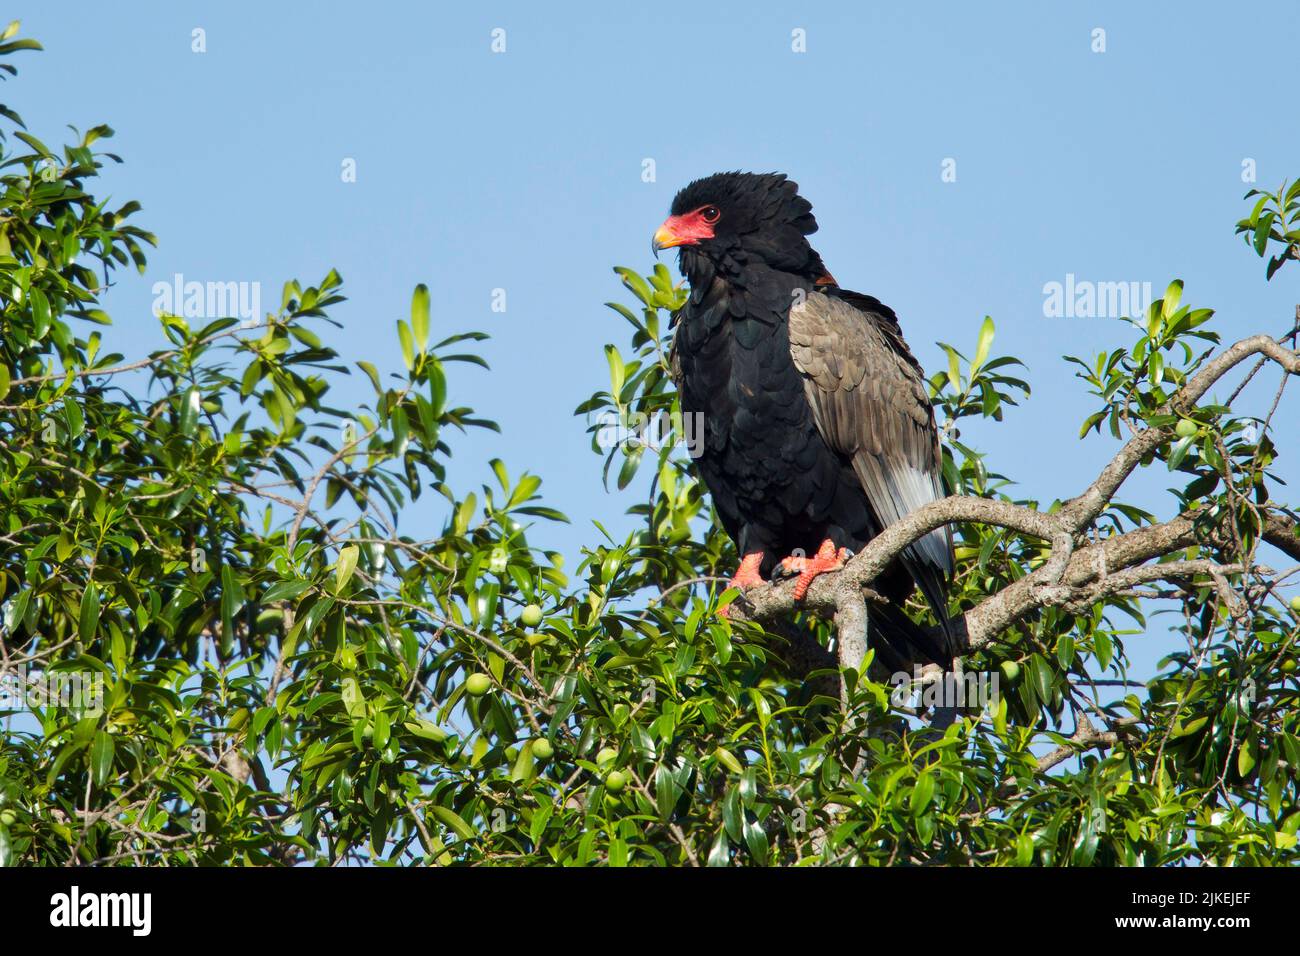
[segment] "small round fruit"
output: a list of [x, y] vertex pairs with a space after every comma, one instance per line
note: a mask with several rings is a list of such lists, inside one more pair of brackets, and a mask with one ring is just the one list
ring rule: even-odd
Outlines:
[[1290, 607], [1294, 612], [1300, 613], [1300, 595], [1297, 595], [1290, 600]]
[[339, 662], [341, 667], [345, 670], [355, 670], [358, 663], [357, 657], [354, 651], [349, 647], [344, 647], [340, 652]]
[[491, 688], [491, 680], [488, 675], [481, 673], [473, 673], [466, 679], [465, 684], [466, 691], [471, 695], [476, 697], [485, 695]]
[[542, 620], [542, 610], [538, 604], [529, 604], [523, 610], [521, 614], [520, 621], [525, 627], [534, 628], [538, 626]]
[[616, 758], [618, 753], [615, 749], [606, 747], [599, 751], [596, 758], [596, 762], [598, 766], [603, 767], [613, 762]]
[[535, 758], [539, 760], [547, 760], [553, 755], [554, 751], [553, 746], [549, 740], [545, 738], [538, 738], [532, 742], [532, 753]]
[[1298, 666], [1296, 658], [1289, 658], [1281, 664], [1281, 671], [1288, 674], [1296, 672]]
[[1003, 661], [1000, 666], [1001, 673], [1009, 683], [1013, 684], [1019, 679], [1021, 671], [1020, 665], [1014, 661]]
[[15, 822], [17, 818], [13, 810], [7, 810], [0, 811], [0, 825], [8, 826], [12, 826]]
[[611, 770], [605, 779], [605, 785], [607, 790], [611, 793], [618, 793], [622, 791], [626, 784], [626, 777], [620, 770]]
[[1177, 424], [1175, 428], [1176, 435], [1181, 438], [1189, 438], [1195, 436], [1198, 430], [1197, 424], [1189, 419], [1181, 419]]

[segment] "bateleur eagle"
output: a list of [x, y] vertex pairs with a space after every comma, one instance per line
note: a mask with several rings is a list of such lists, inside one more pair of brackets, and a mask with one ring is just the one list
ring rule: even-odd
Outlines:
[[[691, 183], [676, 195], [669, 217], [654, 235], [653, 251], [678, 246], [681, 271], [691, 285], [688, 302], [674, 317], [673, 368], [683, 411], [701, 416], [703, 441], [697, 464], [722, 522], [743, 558], [732, 585], [747, 588], [774, 574], [798, 574], [795, 596], [801, 599], [815, 575], [835, 569], [892, 522], [943, 495], [939, 439], [922, 369], [907, 347], [894, 311], [873, 297], [840, 288], [806, 238], [818, 228], [809, 203], [783, 174], [720, 173]], [[947, 583], [952, 571], [952, 533], [944, 526], [910, 545], [874, 585], [890, 605], [869, 607], [870, 639], [882, 664], [896, 670], [906, 662], [928, 660], [950, 667], [953, 647], [947, 616]], [[942, 624], [937, 636], [911, 621], [902, 607], [917, 586]]]

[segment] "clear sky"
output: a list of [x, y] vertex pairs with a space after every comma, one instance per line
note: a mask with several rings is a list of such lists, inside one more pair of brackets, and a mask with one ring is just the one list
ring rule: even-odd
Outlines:
[[[314, 282], [334, 266], [346, 281], [339, 351], [393, 369], [401, 362], [393, 322], [408, 313], [412, 286], [428, 282], [439, 329], [487, 329], [493, 373], [458, 366], [452, 395], [502, 424], [503, 432], [458, 439], [452, 481], [463, 490], [487, 479], [489, 456], [542, 474], [546, 498], [576, 521], [533, 540], [570, 553], [598, 539], [590, 520], [625, 529], [626, 498], [605, 493], [575, 405], [608, 383], [602, 344], [625, 341], [627, 326], [601, 303], [624, 294], [610, 266], [650, 267], [649, 238], [680, 185], [719, 169], [783, 170], [799, 183], [822, 225], [813, 241], [840, 282], [892, 304], [923, 365], [940, 367], [939, 339], [969, 351], [985, 313], [998, 323], [996, 350], [1024, 358], [1035, 396], [1002, 425], [964, 433], [1034, 497], [1073, 495], [1105, 460], [1106, 440], [1077, 441], [1078, 422], [1095, 406], [1061, 359], [1131, 341], [1116, 317], [1045, 317], [1047, 282], [1150, 282], [1157, 296], [1175, 276], [1187, 280], [1184, 301], [1219, 309], [1215, 327], [1227, 338], [1285, 328], [1300, 296], [1294, 267], [1265, 285], [1262, 264], [1232, 232], [1244, 209], [1243, 161], [1252, 160], [1261, 185], [1300, 175], [1300, 132], [1280, 65], [1299, 48], [1300, 6], [1293, 2], [1227, 6], [1198, 3], [716, 3], [109, 3], [62, 0], [13, 11], [47, 52], [19, 54], [20, 77], [0, 85], [0, 95], [45, 140], [60, 143], [64, 125], [111, 124], [124, 166], [107, 170], [106, 190], [145, 205], [137, 221], [160, 236], [146, 276], [124, 275], [108, 298], [114, 348], [134, 358], [163, 341], [150, 310], [156, 280], [261, 282], [265, 307], [274, 308], [285, 278]], [[1138, 503], [1157, 505], [1164, 473], [1141, 476]], [[1282, 412], [1282, 447], [1295, 446], [1296, 395]], [[505, 313], [490, 310], [496, 288], [507, 290]], [[356, 182], [342, 181], [345, 160], [356, 160]], [[655, 160], [655, 182], [643, 182], [644, 160]], [[505, 52], [491, 50], [496, 28], [504, 30]], [[193, 52], [195, 28], [202, 29], [206, 52]]]

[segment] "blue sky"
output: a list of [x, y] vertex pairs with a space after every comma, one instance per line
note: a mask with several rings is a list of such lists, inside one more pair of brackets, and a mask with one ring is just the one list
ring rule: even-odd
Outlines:
[[[1297, 48], [1300, 6], [1282, 2], [1229, 11], [1206, 4], [698, 4], [136, 3], [125, 6], [69, 0], [15, 13], [47, 52], [20, 55], [21, 74], [0, 90], [38, 136], [59, 143], [64, 123], [113, 125], [124, 164], [105, 173], [115, 201], [141, 200], [139, 223], [160, 235], [146, 276], [125, 275], [108, 297], [114, 348], [134, 358], [163, 341], [150, 311], [153, 283], [179, 273], [196, 280], [261, 282], [265, 306], [275, 307], [285, 278], [314, 282], [333, 266], [347, 282], [336, 348], [389, 369], [401, 363], [393, 322], [407, 313], [413, 285], [430, 284], [437, 328], [489, 330], [492, 374], [465, 367], [452, 376], [453, 394], [504, 428], [458, 440], [451, 479], [461, 490], [488, 479], [489, 456], [543, 475], [545, 497], [576, 521], [534, 539], [570, 553], [597, 539], [593, 518], [620, 530], [627, 498], [606, 494], [575, 405], [608, 383], [602, 344], [625, 341], [625, 324], [601, 304], [623, 294], [611, 266], [650, 267], [648, 241], [680, 185], [718, 169], [782, 170], [799, 182], [822, 224], [813, 241], [840, 282], [891, 303], [923, 365], [940, 367], [939, 339], [969, 350], [985, 313], [998, 323], [997, 351], [1025, 359], [1034, 397], [1003, 424], [964, 432], [1033, 497], [1073, 495], [1105, 460], [1108, 442], [1075, 438], [1092, 402], [1059, 356], [1092, 354], [1131, 338], [1116, 318], [1045, 318], [1043, 285], [1055, 281], [1150, 282], [1157, 296], [1174, 276], [1188, 281], [1183, 300], [1220, 310], [1215, 326], [1227, 339], [1286, 327], [1300, 294], [1289, 270], [1265, 285], [1262, 264], [1232, 232], [1244, 210], [1242, 161], [1253, 160], [1262, 186], [1300, 175], [1300, 132], [1272, 66]], [[1156, 473], [1135, 482], [1137, 502], [1155, 506], [1168, 480]], [[507, 290], [507, 312], [490, 310], [495, 288]], [[491, 52], [493, 29], [505, 30], [506, 52]], [[356, 160], [357, 182], [342, 182], [341, 165]], [[203, 29], [207, 52], [192, 52], [193, 29]], [[644, 159], [655, 160], [656, 182], [642, 181]], [[804, 30], [806, 53], [792, 50], [793, 30]], [[946, 159], [955, 160], [956, 182], [941, 178]], [[1093, 52], [1095, 29], [1105, 30], [1105, 52]], [[1294, 394], [1280, 420], [1295, 421]]]

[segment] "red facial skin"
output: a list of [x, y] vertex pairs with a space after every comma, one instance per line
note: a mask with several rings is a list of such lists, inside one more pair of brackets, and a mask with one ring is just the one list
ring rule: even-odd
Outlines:
[[[717, 220], [716, 207], [704, 206], [691, 212], [678, 216], [670, 216], [655, 234], [655, 246], [660, 249], [683, 245], [693, 245], [707, 239], [712, 239], [715, 235], [713, 227]], [[705, 214], [706, 209], [713, 213], [711, 222], [707, 220]]]

